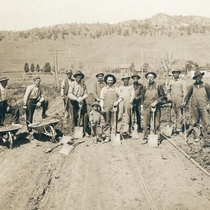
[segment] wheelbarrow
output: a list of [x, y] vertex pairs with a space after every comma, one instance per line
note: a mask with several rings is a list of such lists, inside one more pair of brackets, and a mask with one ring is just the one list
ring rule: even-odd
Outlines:
[[52, 142], [56, 142], [56, 136], [57, 134], [55, 130], [55, 127], [59, 122], [61, 120], [54, 118], [50, 119], [46, 119], [40, 122], [32, 123], [34, 124], [29, 124], [28, 127], [33, 129], [37, 132], [38, 132], [39, 137], [40, 139], [42, 134], [43, 134], [49, 137], [50, 137], [50, 141]]
[[0, 127], [0, 139], [1, 139], [5, 142], [9, 142], [9, 146], [11, 150], [13, 148], [13, 144], [14, 142], [17, 138], [16, 134], [18, 130], [22, 128], [22, 125], [18, 124], [12, 124], [14, 125], [4, 126]]

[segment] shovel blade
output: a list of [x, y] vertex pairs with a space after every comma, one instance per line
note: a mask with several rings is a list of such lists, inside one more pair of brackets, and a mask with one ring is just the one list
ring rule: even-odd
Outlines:
[[153, 134], [149, 134], [148, 139], [148, 146], [151, 147], [156, 147], [154, 148], [158, 147], [158, 135]]
[[60, 153], [66, 155], [68, 155], [74, 148], [74, 146], [73, 145], [65, 144], [59, 152]]
[[137, 130], [137, 124], [135, 124], [133, 129], [132, 132], [132, 138], [139, 138], [139, 134]]
[[111, 134], [111, 142], [112, 146], [117, 146], [121, 145], [121, 139], [120, 134], [116, 134], [115, 136], [115, 134]]
[[83, 138], [83, 127], [75, 127], [74, 130], [74, 136], [75, 140], [77, 138]]

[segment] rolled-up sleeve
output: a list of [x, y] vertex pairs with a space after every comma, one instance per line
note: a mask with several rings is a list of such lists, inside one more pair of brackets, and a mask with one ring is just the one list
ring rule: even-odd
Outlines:
[[26, 105], [28, 101], [29, 97], [33, 87], [32, 86], [28, 86], [24, 95], [23, 101], [23, 105]]

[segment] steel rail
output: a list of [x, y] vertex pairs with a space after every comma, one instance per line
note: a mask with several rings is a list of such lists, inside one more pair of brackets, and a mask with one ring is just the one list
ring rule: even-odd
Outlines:
[[167, 136], [162, 133], [161, 135], [172, 145], [179, 151], [189, 160], [193, 163], [201, 170], [207, 175], [210, 177], [210, 173], [205, 169], [195, 160], [185, 152], [179, 147], [170, 140]]
[[126, 150], [127, 150], [130, 157], [132, 161], [133, 165], [136, 170], [141, 183], [145, 192], [145, 194], [150, 205], [152, 210], [157, 210], [159, 209], [149, 189], [149, 188], [142, 175], [142, 169], [138, 166], [136, 161], [133, 157], [130, 150], [130, 146], [126, 143], [126, 140], [122, 139], [124, 140], [122, 145], [125, 145]]

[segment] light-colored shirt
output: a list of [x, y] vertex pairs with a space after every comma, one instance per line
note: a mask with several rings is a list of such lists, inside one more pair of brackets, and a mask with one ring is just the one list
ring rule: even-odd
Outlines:
[[42, 89], [40, 86], [36, 86], [35, 84], [28, 86], [25, 93], [24, 97], [24, 101], [23, 104], [26, 105], [29, 98], [30, 99], [36, 99], [39, 101], [37, 102], [42, 102], [44, 99], [44, 97]]
[[[69, 87], [71, 83], [74, 81], [71, 79], [67, 79], [69, 78], [65, 79], [61, 82], [61, 96], [63, 96], [67, 94], [68, 93], [67, 90], [65, 94], [65, 89], [68, 88], [69, 88]], [[68, 83], [67, 83], [69, 86], [67, 87], [66, 88], [66, 81], [68, 81]]]
[[100, 98], [100, 93], [102, 88], [106, 86], [106, 83], [104, 82], [101, 83], [97, 81], [94, 85], [94, 97], [99, 98]]
[[168, 87], [168, 91], [170, 95], [172, 98], [177, 96], [184, 97], [186, 96], [186, 82], [183, 80], [179, 78], [178, 79], [174, 79], [169, 81]]
[[82, 81], [80, 84], [75, 81], [71, 83], [69, 87], [68, 97], [72, 100], [77, 100], [78, 97], [84, 97], [82, 98], [86, 99], [88, 95], [88, 93], [85, 83]]
[[7, 99], [7, 88], [6, 87], [4, 88], [0, 82], [0, 102], [8, 100]]
[[129, 103], [132, 103], [135, 95], [135, 91], [133, 86], [125, 86], [123, 85], [119, 87], [120, 92], [124, 100], [125, 101]]

